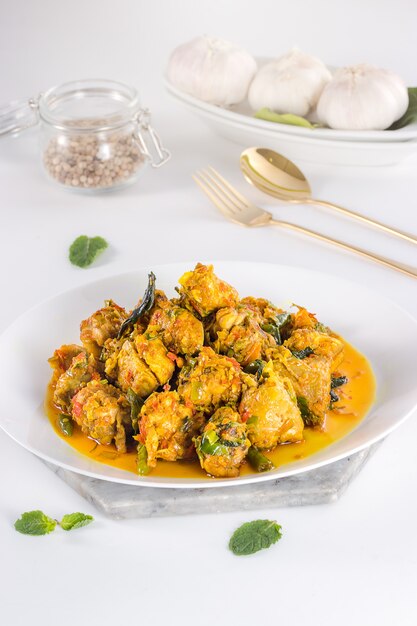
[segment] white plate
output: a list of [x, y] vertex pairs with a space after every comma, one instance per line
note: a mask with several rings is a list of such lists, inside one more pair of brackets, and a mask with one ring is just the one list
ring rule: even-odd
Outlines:
[[396, 131], [337, 131], [330, 129], [308, 129], [259, 120], [244, 112], [248, 106], [244, 104], [233, 111], [205, 103], [180, 91], [165, 80], [166, 88], [172, 97], [198, 117], [215, 133], [245, 147], [251, 146], [266, 147], [274, 149], [295, 161], [306, 161], [330, 165], [382, 166], [396, 164], [417, 152], [417, 123]]
[[417, 351], [417, 322], [392, 302], [360, 286], [340, 278], [299, 268], [259, 263], [218, 262], [214, 264], [216, 273], [237, 288], [242, 297], [246, 295], [262, 296], [284, 306], [292, 302], [300, 303], [316, 313], [319, 319], [331, 326], [369, 358], [377, 380], [376, 402], [359, 426], [345, 437], [312, 456], [264, 474], [231, 479], [206, 480], [174, 479], [148, 476], [142, 477], [93, 461], [77, 452], [54, 432], [43, 410], [45, 390], [51, 374], [47, 359], [60, 344], [78, 341], [79, 322], [102, 305], [104, 300], [110, 298], [127, 307], [133, 306], [146, 286], [148, 271], [152, 269], [156, 274], [158, 287], [173, 295], [178, 278], [194, 264], [176, 264], [143, 269], [97, 281], [66, 292], [38, 305], [18, 318], [0, 338], [0, 391], [1, 405], [0, 426], [17, 442], [35, 454], [55, 464], [82, 474], [111, 481], [144, 486], [177, 488], [190, 487], [204, 488], [263, 481], [307, 471], [343, 458], [372, 444], [386, 435], [408, 417], [417, 405], [417, 388], [415, 382], [415, 355]]

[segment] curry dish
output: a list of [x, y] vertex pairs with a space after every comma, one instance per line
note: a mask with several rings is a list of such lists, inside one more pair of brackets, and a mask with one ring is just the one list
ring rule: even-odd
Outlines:
[[151, 272], [145, 294], [135, 309], [129, 312], [111, 300], [80, 324], [80, 345], [62, 345], [50, 359], [53, 374], [47, 396], [47, 412], [57, 432], [78, 450], [96, 460], [142, 474], [185, 476], [235, 477], [242, 473], [265, 471], [315, 452], [348, 432], [363, 418], [373, 399], [374, 381], [370, 367], [365, 358], [303, 307], [294, 305], [291, 311], [284, 311], [265, 299], [252, 297], [240, 298], [236, 290], [215, 275], [212, 266], [197, 264], [194, 270], [185, 273], [179, 280], [178, 297], [170, 299], [155, 287], [155, 277]]

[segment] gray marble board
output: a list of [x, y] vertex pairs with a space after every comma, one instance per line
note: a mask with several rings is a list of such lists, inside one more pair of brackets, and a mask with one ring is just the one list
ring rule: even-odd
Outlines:
[[48, 467], [99, 510], [114, 519], [168, 516], [224, 512], [327, 503], [337, 500], [364, 466], [379, 444], [374, 445], [346, 458], [320, 468], [289, 477], [233, 487], [224, 487], [205, 489], [163, 489], [120, 484], [87, 477], [47, 463]]

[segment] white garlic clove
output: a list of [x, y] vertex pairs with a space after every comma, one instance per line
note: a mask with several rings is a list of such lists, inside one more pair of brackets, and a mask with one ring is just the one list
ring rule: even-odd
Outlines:
[[228, 106], [239, 103], [245, 99], [249, 85], [257, 69], [256, 61], [248, 52], [229, 42], [221, 39], [204, 36], [194, 39], [177, 47], [170, 56], [167, 69], [167, 77], [170, 83], [179, 89], [203, 101], [222, 106]]
[[283, 56], [266, 64], [259, 70], [251, 84], [248, 96], [250, 106], [255, 110], [266, 107], [278, 113], [290, 113], [304, 117], [315, 107], [325, 85], [331, 78], [331, 73], [319, 59], [304, 53], [296, 48]]
[[402, 116], [407, 109], [409, 100], [407, 88], [401, 78], [391, 71], [382, 69], [366, 64], [361, 64], [343, 68], [336, 71], [332, 80], [327, 84], [322, 93], [317, 108], [317, 113], [321, 122], [333, 129], [348, 130], [382, 130], [388, 128], [391, 124]]

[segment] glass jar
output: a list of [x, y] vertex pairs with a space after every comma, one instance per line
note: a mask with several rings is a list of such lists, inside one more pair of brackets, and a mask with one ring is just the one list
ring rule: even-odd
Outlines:
[[50, 179], [70, 189], [84, 191], [101, 191], [115, 189], [135, 181], [148, 162], [154, 167], [162, 166], [171, 156], [162, 146], [158, 136], [150, 124], [150, 112], [141, 107], [136, 90], [121, 83], [107, 80], [83, 80], [66, 83], [27, 101], [15, 102], [0, 110], [0, 134], [16, 133], [40, 123], [41, 129], [41, 157], [44, 169]]

